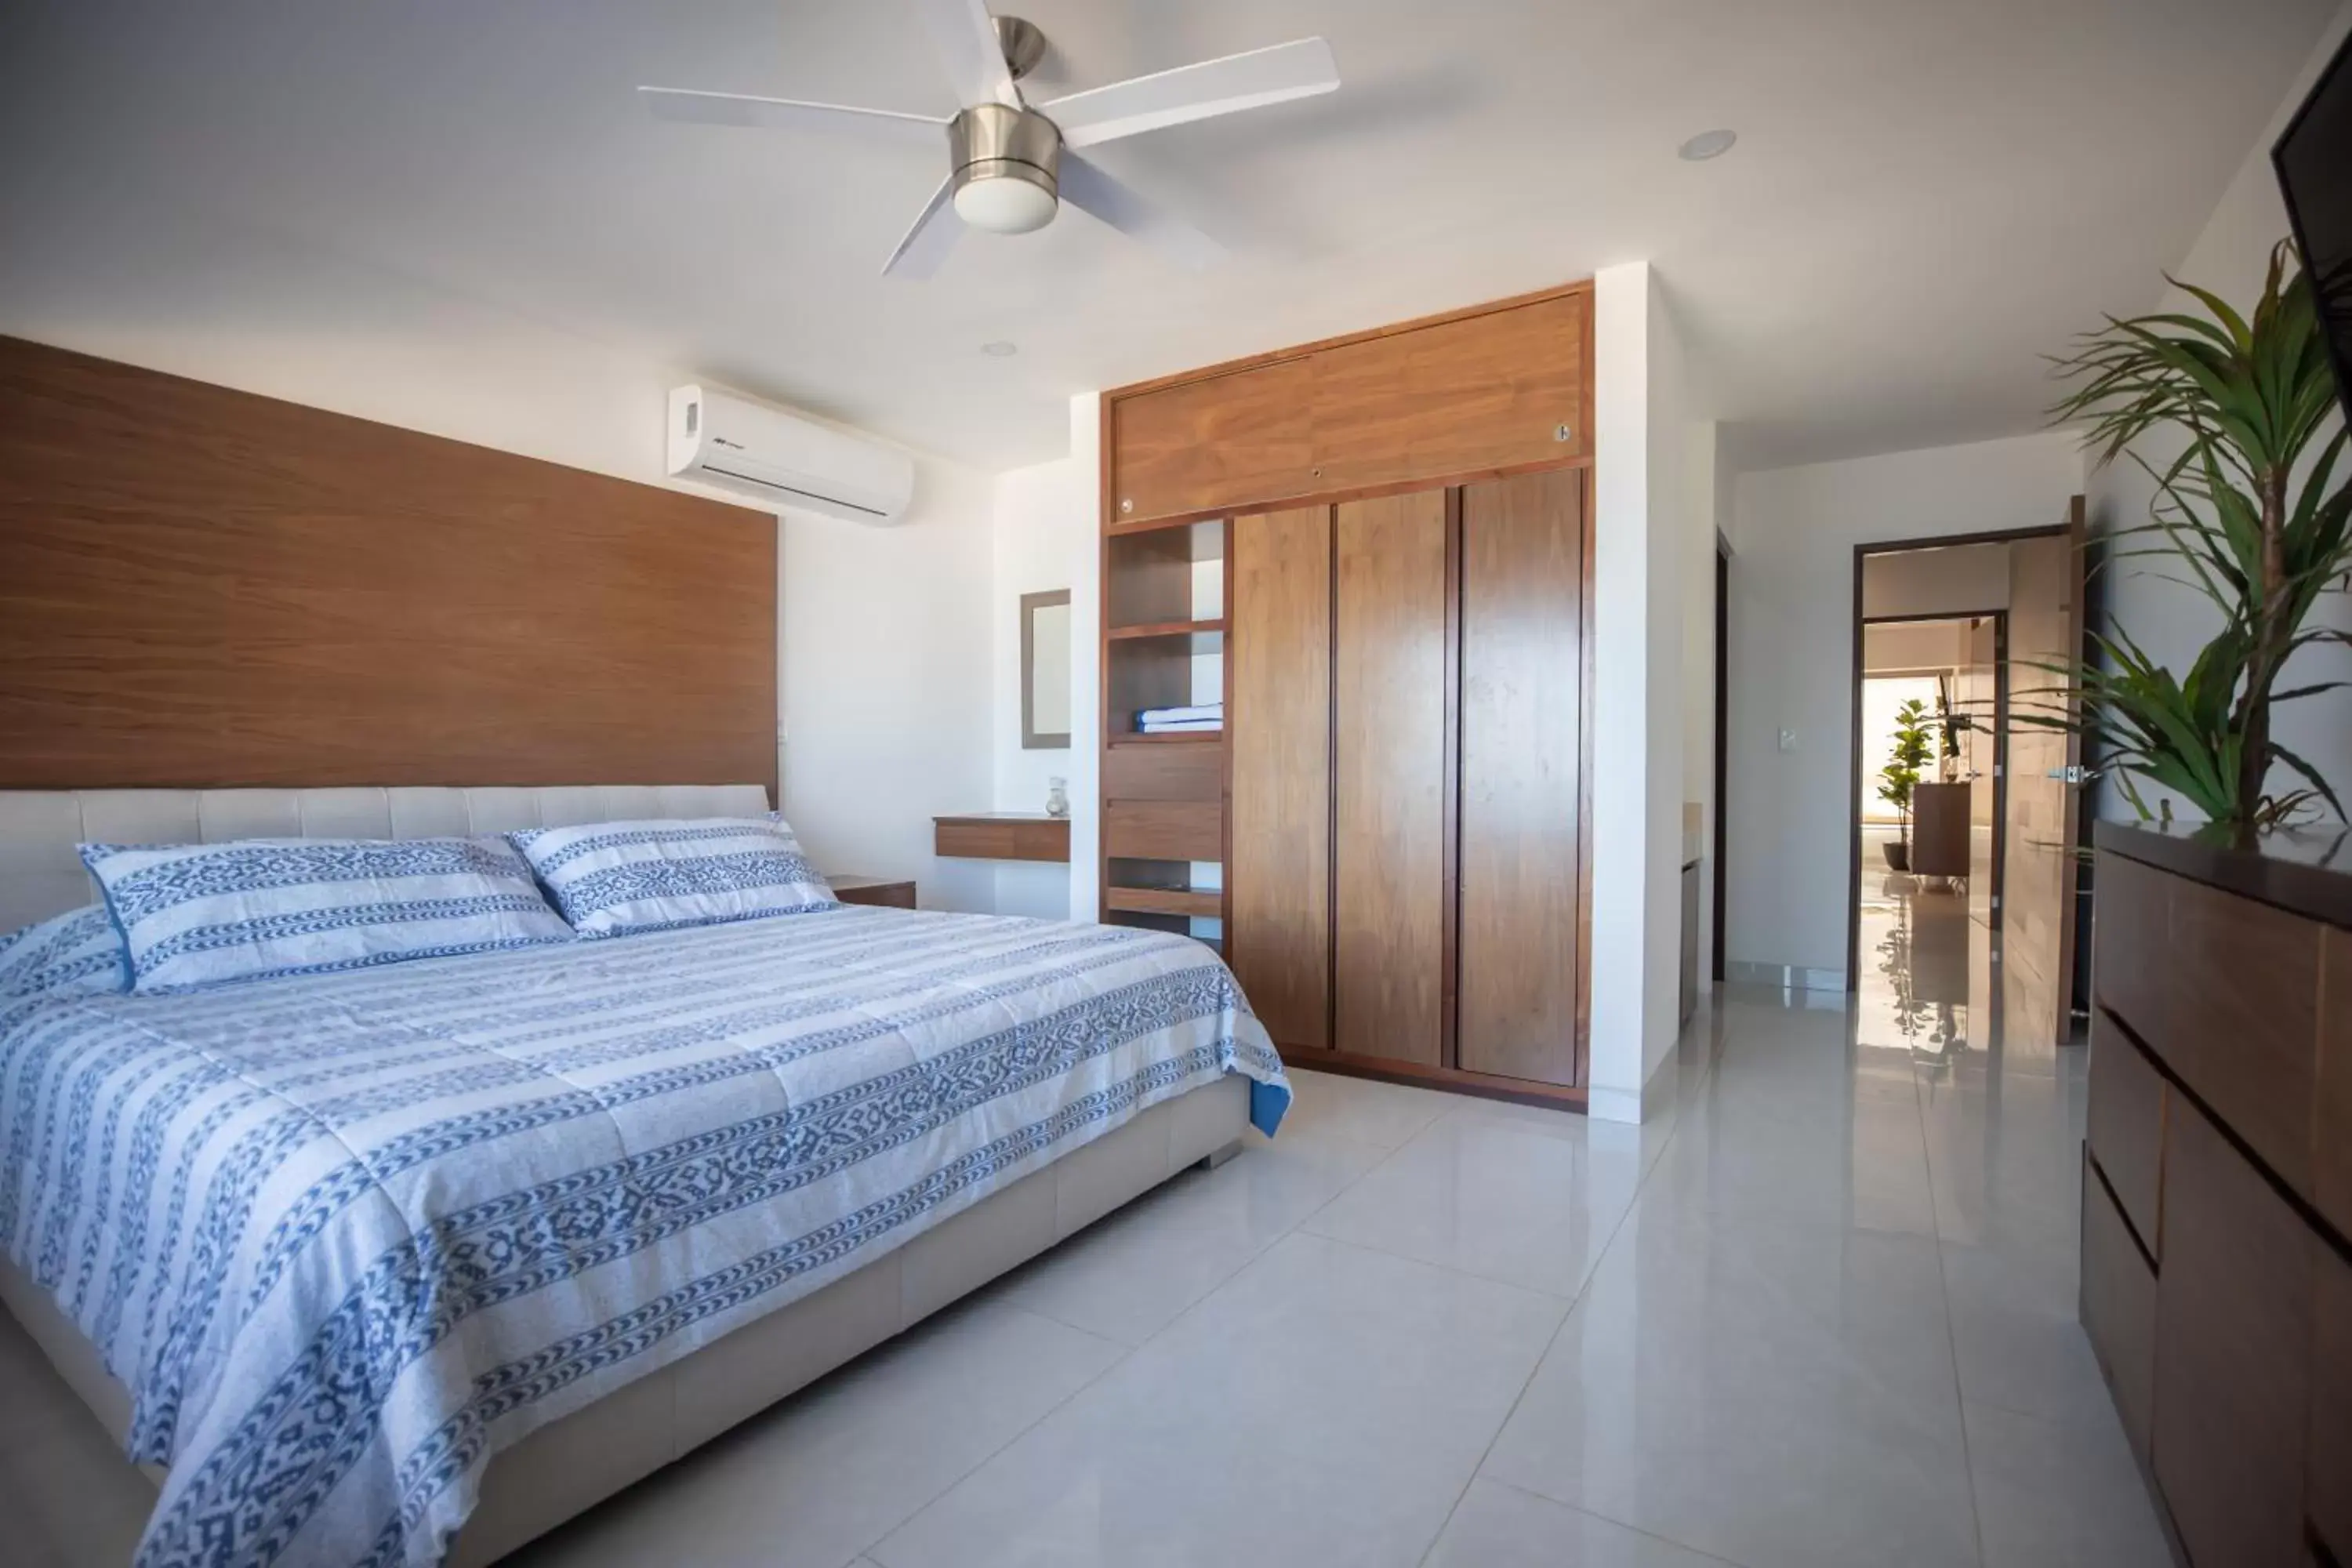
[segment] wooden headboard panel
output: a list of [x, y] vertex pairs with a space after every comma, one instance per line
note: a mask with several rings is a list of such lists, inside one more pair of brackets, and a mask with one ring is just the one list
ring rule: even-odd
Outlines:
[[0, 789], [265, 785], [775, 783], [777, 530], [767, 516], [695, 497], [0, 337]]

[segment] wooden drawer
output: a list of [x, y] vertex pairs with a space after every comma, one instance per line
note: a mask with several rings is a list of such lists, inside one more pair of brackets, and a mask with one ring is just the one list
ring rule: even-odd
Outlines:
[[2096, 858], [2094, 909], [2094, 991], [2096, 1001], [2144, 1035], [2163, 1010], [2162, 981], [2165, 973], [2168, 892], [2178, 879], [2110, 851], [2101, 851]]
[[2093, 1008], [2086, 1140], [2089, 1151], [2140, 1244], [2154, 1257], [2160, 1243], [2159, 1205], [2161, 1159], [2168, 1086], [2145, 1055], [2103, 1008]]
[[2157, 1304], [2157, 1278], [2096, 1173], [2086, 1160], [2082, 1186], [2080, 1317], [2110, 1389], [2128, 1440], [2145, 1465], [2149, 1454]]
[[[2315, 1127], [2322, 1130], [2316, 1137], [2310, 1196], [2316, 1210], [2341, 1236], [2352, 1239], [2352, 931], [2330, 927], [2324, 933], [2326, 1007], [2316, 1068]], [[2342, 1554], [2352, 1565], [2352, 1554]]]
[[2319, 1254], [2315, 1282], [2311, 1425], [2305, 1516], [2314, 1535], [2326, 1546], [2338, 1564], [2352, 1564], [2352, 1264], [2325, 1247]]
[[1038, 818], [971, 816], [935, 818], [935, 854], [944, 857], [1067, 862], [1070, 856], [1068, 821]]
[[2144, 1024], [2125, 1015], [2156, 1055], [2291, 1188], [2308, 1196], [2313, 1167], [2313, 1102], [2316, 1088], [2322, 927], [2309, 919], [2177, 878], [2168, 894], [2168, 939], [2162, 955], [2164, 1007]]
[[1312, 372], [1308, 359], [1300, 357], [1118, 398], [1112, 403], [1110, 440], [1114, 487], [1113, 520], [1122, 523], [1307, 494], [1316, 487], [1311, 426]]
[[[1320, 492], [1440, 479], [1581, 458], [1593, 450], [1584, 392], [1591, 295], [1579, 292], [1328, 348], [1314, 355], [1314, 444]], [[1566, 442], [1556, 438], [1562, 425], [1570, 432]]]
[[2151, 1446], [2155, 1473], [2191, 1562], [2200, 1564], [2282, 1563], [2296, 1562], [2302, 1540], [2309, 1409], [2316, 1238], [2301, 1218], [2192, 1104], [2176, 1098], [2168, 1122], [2163, 1182], [2163, 1266], [2158, 1281]]
[[1105, 854], [1115, 858], [1214, 862], [1223, 859], [1223, 814], [1221, 805], [1181, 802], [1112, 802], [1106, 807]]
[[1114, 745], [1107, 749], [1102, 788], [1106, 800], [1220, 803], [1224, 794], [1224, 750], [1222, 744], [1187, 742]]

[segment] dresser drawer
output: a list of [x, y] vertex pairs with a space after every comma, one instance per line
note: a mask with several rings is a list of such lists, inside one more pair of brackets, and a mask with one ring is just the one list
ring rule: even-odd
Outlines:
[[2299, 1194], [2311, 1195], [2314, 1169], [2313, 1115], [2320, 1044], [2320, 983], [2324, 926], [2303, 916], [2142, 865], [2109, 852], [2099, 858], [2094, 987], [2099, 1003], [2127, 1026], [2160, 1063], [2252, 1147], [2258, 1157]]
[[1220, 744], [1193, 743], [1112, 745], [1106, 750], [1103, 775], [1103, 797], [1108, 801], [1178, 801], [1215, 804], [1223, 800], [1224, 789], [1224, 748]]
[[2343, 1237], [2352, 1237], [2352, 931], [2331, 927], [2325, 933], [2324, 1016], [2316, 1071], [2315, 1109], [2317, 1128], [2311, 1199], [2321, 1216]]
[[2311, 1426], [2305, 1513], [2314, 1534], [2327, 1546], [2338, 1564], [2352, 1564], [2352, 1266], [2330, 1250], [2322, 1247], [2318, 1260], [2315, 1296]]
[[2157, 1278], [2094, 1169], [2086, 1163], [2083, 1173], [2079, 1314], [2113, 1396], [2129, 1442], [2145, 1465], [2149, 1456], [2157, 1301]]
[[1187, 861], [1222, 861], [1223, 858], [1223, 813], [1220, 804], [1171, 802], [1111, 802], [1106, 809], [1105, 850], [1109, 857]]
[[2103, 1008], [2095, 1006], [2092, 1013], [2086, 1141], [2089, 1152], [2140, 1245], [2154, 1256], [2160, 1241], [2159, 1207], [2161, 1163], [2168, 1086], [2141, 1049]]
[[2168, 1130], [2164, 1175], [2163, 1261], [2157, 1294], [2151, 1449], [2156, 1478], [2192, 1563], [2215, 1565], [2294, 1563], [2303, 1536], [2309, 1430], [2317, 1239], [2302, 1219], [2199, 1110], [2178, 1100]]
[[2179, 879], [2167, 873], [2105, 850], [2096, 858], [2093, 931], [2093, 989], [2097, 1002], [2143, 1033], [2162, 1010], [2168, 892]]

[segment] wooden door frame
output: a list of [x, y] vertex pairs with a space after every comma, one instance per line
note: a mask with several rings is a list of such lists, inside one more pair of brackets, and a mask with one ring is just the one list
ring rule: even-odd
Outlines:
[[[1923, 616], [1865, 617], [1864, 614], [1864, 566], [1867, 557], [1987, 543], [2007, 543], [2032, 538], [2069, 535], [2069, 526], [2059, 524], [1858, 543], [1853, 546], [1852, 575], [1849, 747], [1846, 769], [1850, 803], [1847, 816], [1850, 840], [1845, 991], [1857, 992], [1860, 921], [1862, 784], [1860, 778], [1864, 631], [1868, 618], [1879, 621], [1957, 619], [1996, 613], [1990, 611], [1958, 611]], [[2006, 807], [2007, 612], [2004, 607], [1997, 635], [1997, 766], [2001, 768], [1997, 795], [1995, 867], [1999, 876]]]
[[1732, 552], [1727, 541], [1717, 531], [1715, 564], [1714, 750], [1712, 768], [1712, 945], [1709, 968], [1712, 984], [1719, 986], [1726, 982], [1726, 938], [1727, 862], [1727, 800], [1729, 712], [1728, 695], [1728, 578]]

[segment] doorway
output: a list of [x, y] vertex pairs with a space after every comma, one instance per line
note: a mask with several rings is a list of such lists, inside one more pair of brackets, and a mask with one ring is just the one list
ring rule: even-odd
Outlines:
[[[1849, 983], [1869, 1016], [1895, 1022], [1902, 1043], [1929, 1053], [1958, 1052], [1976, 1035], [1990, 1038], [1996, 1013], [2012, 1042], [2054, 1045], [2070, 1037], [2074, 974], [2073, 929], [2078, 770], [2070, 737], [2032, 721], [2053, 703], [2047, 663], [2071, 661], [2081, 650], [2080, 500], [2063, 525], [1857, 546], [1854, 570]], [[1910, 744], [1898, 760], [1895, 740], [1904, 718]]]

